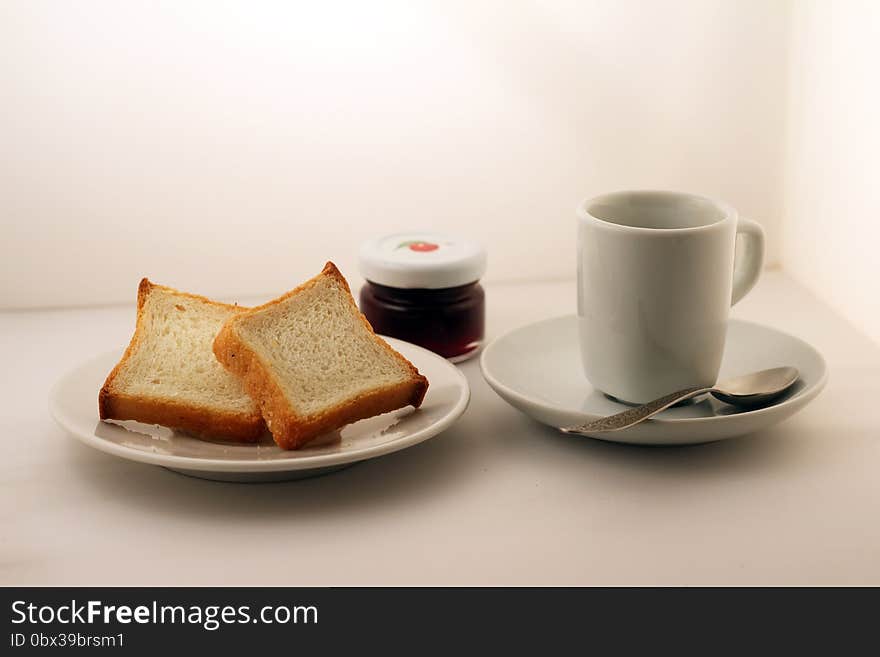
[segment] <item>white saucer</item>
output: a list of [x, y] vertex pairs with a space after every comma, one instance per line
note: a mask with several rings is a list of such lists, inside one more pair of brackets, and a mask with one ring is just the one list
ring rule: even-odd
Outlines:
[[[670, 409], [641, 424], [621, 431], [595, 434], [595, 438], [616, 442], [651, 445], [668, 445], [710, 442], [752, 433], [782, 421], [803, 407], [821, 391], [827, 379], [826, 362], [815, 349], [801, 340], [780, 331], [750, 322], [731, 320], [719, 380], [767, 368], [789, 365], [799, 369], [800, 378], [790, 392], [770, 406], [752, 410], [746, 410], [727, 405], [709, 397], [695, 403]], [[574, 315], [546, 320], [516, 329], [496, 339], [484, 349], [481, 359], [481, 368], [486, 381], [507, 402], [540, 422], [556, 428], [572, 425], [622, 411], [628, 407], [607, 397], [593, 388], [583, 374], [579, 352], [577, 319]]]
[[204, 441], [166, 428], [130, 422], [122, 423], [133, 430], [98, 420], [97, 394], [107, 375], [122, 355], [122, 350], [105, 353], [81, 365], [64, 376], [49, 393], [49, 409], [55, 420], [71, 434], [87, 445], [122, 458], [162, 466], [184, 474], [213, 480], [246, 482], [287, 480], [315, 476], [412, 446], [438, 434], [455, 422], [466, 409], [470, 395], [469, 386], [463, 374], [445, 359], [423, 348], [392, 338], [384, 338], [419, 369], [428, 379], [430, 384], [422, 406], [417, 411], [410, 407], [351, 424], [298, 450], [286, 451], [279, 449], [268, 436], [259, 444], [241, 444]]

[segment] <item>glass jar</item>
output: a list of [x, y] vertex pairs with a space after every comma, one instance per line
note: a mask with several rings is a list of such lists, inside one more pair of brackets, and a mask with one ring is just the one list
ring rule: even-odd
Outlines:
[[486, 268], [486, 252], [480, 244], [431, 233], [407, 233], [387, 236], [372, 240], [362, 246], [360, 260], [362, 273], [367, 280], [359, 295], [360, 308], [377, 333], [420, 345], [454, 361], [464, 360], [477, 353], [483, 341], [485, 317], [485, 294], [478, 281]]

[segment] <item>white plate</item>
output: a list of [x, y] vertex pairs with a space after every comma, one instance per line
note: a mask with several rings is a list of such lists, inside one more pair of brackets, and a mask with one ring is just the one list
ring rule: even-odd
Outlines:
[[[790, 392], [770, 406], [751, 410], [737, 408], [707, 397], [698, 402], [670, 409], [641, 424], [621, 431], [595, 434], [591, 437], [616, 442], [655, 445], [685, 444], [709, 442], [752, 433], [786, 419], [813, 399], [825, 385], [827, 374], [825, 361], [815, 349], [803, 341], [780, 331], [750, 322], [730, 320], [720, 380], [762, 369], [787, 365], [797, 367], [801, 376]], [[574, 315], [542, 321], [514, 330], [498, 338], [486, 347], [481, 358], [481, 368], [486, 381], [507, 402], [540, 422], [556, 428], [575, 424], [620, 412], [628, 407], [607, 397], [593, 388], [583, 374], [579, 350], [577, 319]]]
[[224, 481], [276, 481], [314, 476], [415, 445], [440, 433], [454, 423], [466, 409], [470, 395], [467, 380], [457, 368], [441, 357], [423, 348], [392, 338], [383, 338], [410, 361], [429, 379], [429, 387], [422, 405], [417, 411], [410, 407], [351, 424], [339, 431], [319, 438], [301, 450], [287, 451], [279, 449], [269, 438], [255, 445], [204, 441], [166, 428], [129, 422], [121, 423], [133, 430], [98, 420], [97, 395], [107, 375], [122, 355], [122, 350], [106, 353], [83, 364], [65, 375], [50, 392], [49, 409], [55, 420], [72, 435], [87, 445], [122, 458], [165, 467], [191, 476]]

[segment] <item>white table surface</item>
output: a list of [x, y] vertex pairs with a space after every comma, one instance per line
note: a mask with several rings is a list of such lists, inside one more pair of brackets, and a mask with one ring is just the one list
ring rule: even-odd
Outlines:
[[[47, 412], [47, 391], [61, 374], [92, 355], [126, 343], [133, 328], [133, 307], [0, 313], [0, 328], [5, 374], [0, 383], [4, 452], [0, 464], [0, 584], [86, 585], [641, 584], [880, 584], [880, 349], [781, 272], [770, 272], [734, 311], [736, 317], [754, 320], [794, 333], [815, 345], [830, 363], [830, 384], [811, 405], [781, 425], [750, 437], [693, 447], [671, 448], [628, 447], [561, 435], [536, 423], [504, 403], [482, 380], [476, 360], [462, 365], [473, 389], [470, 409], [452, 429], [420, 445], [325, 477], [279, 484], [224, 484], [189, 478], [156, 467], [124, 461], [81, 445], [55, 425]], [[535, 320], [572, 312], [574, 283], [488, 286], [489, 337]]]

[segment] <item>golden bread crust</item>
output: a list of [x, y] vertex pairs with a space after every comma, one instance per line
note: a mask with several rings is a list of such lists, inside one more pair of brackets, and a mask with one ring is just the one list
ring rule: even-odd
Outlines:
[[240, 442], [256, 442], [265, 434], [265, 426], [260, 414], [252, 415], [219, 412], [168, 400], [152, 399], [120, 394], [110, 394], [105, 396], [102, 403], [102, 419], [133, 420], [147, 424], [156, 424], [180, 430], [200, 437]]
[[219, 412], [171, 400], [128, 395], [114, 390], [113, 384], [121, 369], [144, 340], [144, 309], [147, 299], [153, 290], [160, 289], [238, 312], [247, 310], [238, 306], [220, 303], [202, 296], [181, 292], [173, 288], [157, 285], [143, 277], [138, 288], [137, 315], [135, 331], [128, 346], [121, 359], [109, 374], [98, 395], [99, 418], [103, 420], [133, 420], [149, 424], [157, 424], [201, 436], [244, 442], [255, 442], [265, 433], [265, 425], [259, 412], [247, 413]]
[[[411, 363], [376, 335], [369, 323], [357, 307], [346, 280], [332, 262], [328, 262], [320, 274], [276, 299], [227, 320], [214, 341], [214, 354], [220, 362], [243, 380], [246, 389], [262, 410], [263, 417], [277, 444], [284, 449], [297, 449], [316, 437], [355, 421], [411, 405], [417, 408], [421, 405], [428, 387], [428, 381]], [[377, 342], [394, 358], [405, 365], [411, 377], [402, 383], [368, 392], [317, 414], [302, 416], [292, 408], [270, 369], [239, 336], [236, 330], [237, 323], [250, 314], [270, 308], [315, 285], [323, 277], [332, 277], [339, 281], [347, 293], [347, 299], [365, 327]]]

